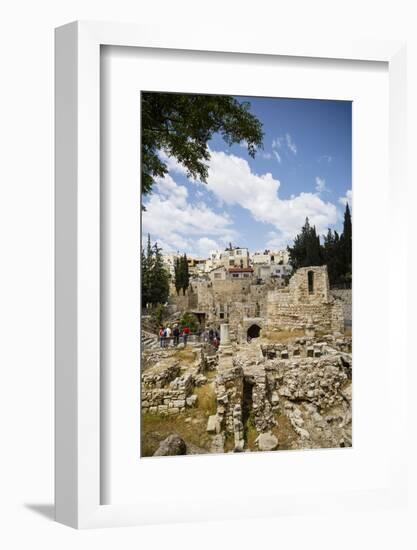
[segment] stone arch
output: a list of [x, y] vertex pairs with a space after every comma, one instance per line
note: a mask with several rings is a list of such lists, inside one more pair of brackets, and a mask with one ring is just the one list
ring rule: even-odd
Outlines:
[[258, 338], [260, 335], [261, 327], [257, 324], [252, 324], [247, 330], [247, 337], [251, 338]]

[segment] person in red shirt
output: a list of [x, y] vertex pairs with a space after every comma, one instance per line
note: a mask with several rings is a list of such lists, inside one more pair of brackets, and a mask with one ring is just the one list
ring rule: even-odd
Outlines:
[[164, 329], [161, 325], [159, 332], [160, 346], [161, 347], [165, 347]]
[[185, 348], [187, 344], [187, 340], [190, 333], [190, 330], [188, 326], [184, 326], [186, 327], [183, 327], [183, 336], [184, 346]]

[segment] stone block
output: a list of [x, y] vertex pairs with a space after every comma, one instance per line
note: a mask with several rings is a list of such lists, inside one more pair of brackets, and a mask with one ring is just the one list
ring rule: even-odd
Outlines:
[[220, 432], [220, 423], [217, 414], [209, 416], [207, 426], [207, 432], [210, 433], [215, 434], [219, 434]]
[[260, 451], [270, 451], [275, 450], [278, 446], [278, 440], [276, 436], [271, 433], [264, 433], [259, 435], [257, 439], [258, 447]]
[[192, 407], [196, 405], [197, 401], [197, 395], [192, 395], [188, 397], [187, 397], [185, 401], [187, 406], [190, 407]]

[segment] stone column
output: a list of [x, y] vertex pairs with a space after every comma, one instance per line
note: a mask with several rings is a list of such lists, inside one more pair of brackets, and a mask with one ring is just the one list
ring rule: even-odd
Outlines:
[[219, 351], [222, 357], [223, 356], [231, 356], [232, 354], [232, 348], [229, 333], [229, 323], [225, 323], [220, 325], [220, 342]]
[[220, 325], [220, 342], [222, 346], [231, 344], [230, 343], [229, 330], [229, 323], [225, 323]]

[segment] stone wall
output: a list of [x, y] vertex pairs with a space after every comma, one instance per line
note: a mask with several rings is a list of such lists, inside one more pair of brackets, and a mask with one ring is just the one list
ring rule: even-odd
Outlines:
[[[249, 415], [258, 433], [264, 433], [277, 426], [276, 413], [285, 411], [295, 431], [304, 442], [310, 439], [310, 434], [304, 427], [298, 404], [302, 402], [306, 408], [311, 407], [316, 419], [323, 413], [329, 414], [333, 407], [339, 407], [343, 414], [344, 421], [350, 423], [350, 394], [352, 373], [351, 348], [351, 338], [345, 337], [336, 338], [330, 335], [324, 339], [310, 338], [298, 338], [284, 344], [262, 344], [258, 346], [243, 346], [232, 356], [220, 356], [216, 381], [217, 413], [209, 419], [208, 430], [212, 433], [234, 436], [234, 451], [240, 451], [244, 448], [245, 426], [248, 421]], [[332, 421], [331, 415], [327, 418]]]
[[[328, 303], [331, 301], [328, 275], [327, 270], [327, 266], [313, 266], [298, 269], [291, 278], [288, 289], [292, 299], [292, 302], [296, 304], [319, 304]], [[309, 273], [312, 273], [312, 290], [309, 289]]]
[[[268, 332], [282, 331], [305, 330], [311, 324], [316, 331], [325, 333], [334, 332], [344, 332], [344, 315], [342, 305], [334, 300], [330, 293], [327, 269], [326, 265], [319, 267], [308, 267], [299, 269], [292, 277], [288, 288], [268, 292], [267, 301], [266, 325]], [[312, 273], [313, 287], [309, 287], [309, 273]]]
[[173, 380], [165, 387], [148, 387], [150, 386], [142, 383], [142, 399], [141, 406], [143, 412], [163, 414], [177, 414], [185, 409], [186, 406], [193, 406], [195, 400], [190, 398], [193, 387], [193, 379], [192, 374], [188, 373]]
[[346, 322], [351, 323], [352, 321], [352, 289], [336, 289], [330, 291], [331, 296], [339, 303], [341, 304], [343, 308], [344, 318]]
[[193, 281], [185, 296], [170, 296], [170, 303], [175, 304], [179, 311], [193, 310], [205, 313], [206, 327], [219, 328], [220, 324], [225, 322], [229, 323], [231, 339], [235, 341], [244, 342], [251, 319], [257, 319], [263, 335], [278, 331], [305, 331], [309, 324], [320, 333], [344, 332], [345, 320], [351, 320], [351, 291], [330, 291], [326, 266], [300, 268], [295, 272], [286, 288], [280, 288], [272, 281], [266, 284], [257, 285], [245, 280], [203, 280]]
[[234, 434], [234, 413], [236, 404], [241, 407], [243, 391], [243, 369], [238, 365], [233, 364], [231, 359], [225, 364], [220, 358], [217, 377], [216, 378], [215, 387], [217, 398], [217, 415], [219, 419], [220, 425], [228, 434]]
[[271, 387], [273, 383], [280, 399], [287, 399], [293, 401], [306, 401], [312, 403], [321, 410], [325, 410], [334, 405], [344, 400], [343, 391], [343, 386], [351, 381], [351, 364], [342, 361], [338, 356], [329, 355], [318, 359], [305, 358], [296, 363], [292, 361], [273, 360], [266, 363], [266, 368]]

